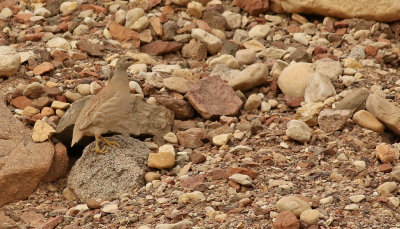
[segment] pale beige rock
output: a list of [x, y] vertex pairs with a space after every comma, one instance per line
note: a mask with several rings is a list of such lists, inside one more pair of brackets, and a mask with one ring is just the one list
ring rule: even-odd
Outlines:
[[176, 137], [175, 133], [171, 132], [168, 132], [168, 133], [164, 135], [163, 139], [170, 143], [177, 144], [178, 142], [177, 135]]
[[325, 106], [323, 102], [319, 102], [317, 103], [308, 103], [297, 109], [294, 118], [301, 121], [305, 122], [306, 124], [310, 126], [314, 126], [317, 125], [318, 116], [320, 112], [324, 107]]
[[53, 101], [51, 105], [51, 108], [56, 109], [60, 109], [64, 110], [69, 108], [70, 106], [70, 104], [68, 103], [57, 101]]
[[194, 192], [182, 194], [183, 195], [179, 196], [178, 201], [180, 203], [197, 203], [205, 199], [205, 197], [203, 193], [199, 191], [194, 191]]
[[395, 105], [387, 100], [375, 94], [370, 94], [367, 99], [366, 106], [367, 110], [379, 120], [386, 126], [390, 129], [398, 134], [400, 134], [400, 108]]
[[148, 159], [148, 166], [154, 168], [160, 169], [171, 168], [175, 163], [175, 151], [172, 145], [167, 144], [160, 147], [158, 153], [150, 153]]
[[165, 78], [163, 81], [165, 87], [170, 90], [178, 92], [184, 94], [189, 90], [189, 82], [185, 79], [180, 77], [176, 77], [172, 76], [173, 77]]
[[385, 143], [380, 143], [376, 148], [376, 158], [380, 159], [382, 163], [389, 163], [394, 162], [395, 158], [395, 149], [393, 148], [389, 145]]
[[221, 135], [214, 136], [212, 139], [213, 144], [219, 146], [226, 145], [229, 140], [231, 136], [231, 134], [219, 134]]
[[215, 66], [219, 64], [223, 64], [232, 69], [238, 69], [239, 67], [239, 63], [237, 59], [234, 56], [226, 54], [224, 54], [220, 56], [213, 59], [208, 62], [210, 68], [214, 68]]
[[144, 178], [146, 183], [149, 183], [153, 181], [154, 180], [159, 180], [161, 178], [161, 174], [160, 174], [156, 172], [149, 172], [145, 174]]
[[308, 209], [312, 209], [311, 208], [310, 204], [303, 200], [295, 196], [288, 196], [281, 198], [276, 204], [276, 205], [278, 212], [282, 212], [288, 210], [290, 211], [298, 217], [300, 216], [302, 212]]
[[33, 129], [32, 136], [32, 140], [35, 142], [43, 142], [47, 140], [51, 137], [52, 134], [56, 132], [55, 129], [45, 122], [44, 122], [40, 120], [36, 121], [34, 126]]
[[295, 0], [271, 0], [271, 9], [277, 12], [297, 13], [316, 14], [338, 18], [362, 18], [367, 20], [371, 20], [385, 22], [392, 22], [400, 19], [399, 10], [400, 12], [400, 3], [395, 1], [390, 1], [382, 0], [362, 2], [355, 0], [338, 0], [334, 1], [326, 0], [305, 0], [301, 1]]
[[260, 63], [256, 63], [251, 65], [247, 67], [236, 77], [229, 81], [229, 85], [236, 90], [246, 91], [249, 90], [266, 82], [268, 78], [268, 67], [264, 64]]
[[286, 95], [296, 97], [303, 97], [307, 86], [307, 82], [309, 78], [314, 72], [314, 71], [309, 63], [293, 63], [284, 69], [279, 76], [277, 83], [282, 92]]
[[381, 134], [382, 133], [384, 132], [385, 126], [373, 115], [369, 112], [365, 110], [360, 110], [353, 115], [353, 118], [352, 118], [355, 123], [360, 126], [374, 131]]

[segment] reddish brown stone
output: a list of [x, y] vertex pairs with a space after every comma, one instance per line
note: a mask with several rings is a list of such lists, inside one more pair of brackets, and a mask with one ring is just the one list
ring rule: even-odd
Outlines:
[[245, 0], [234, 0], [232, 3], [232, 5], [237, 6], [242, 9], [250, 13], [251, 15], [256, 16], [268, 10], [269, 4], [268, 5], [269, 1], [267, 0], [251, 0], [253, 1]]
[[22, 23], [24, 23], [30, 21], [30, 18], [34, 15], [27, 13], [20, 13], [16, 15], [15, 16], [17, 20], [18, 21]]
[[74, 52], [71, 57], [71, 59], [76, 60], [84, 60], [88, 58], [88, 56], [86, 54], [82, 53], [80, 53]]
[[206, 156], [202, 153], [195, 152], [191, 154], [190, 155], [189, 157], [191, 161], [192, 162], [195, 164], [201, 163], [205, 161], [206, 161]]
[[183, 57], [188, 58], [196, 59], [199, 60], [203, 60], [207, 58], [207, 49], [205, 45], [201, 42], [192, 41], [187, 44], [184, 45], [182, 49], [182, 53]]
[[392, 171], [393, 167], [393, 166], [387, 163], [380, 165], [379, 169], [381, 172], [388, 173]]
[[32, 101], [32, 106], [39, 110], [48, 105], [53, 101], [48, 97], [47, 96], [45, 97], [41, 97]]
[[183, 45], [182, 43], [176, 42], [169, 42], [158, 40], [153, 42], [152, 42], [141, 47], [140, 50], [142, 52], [146, 53], [150, 55], [160, 55], [177, 51], [181, 49]]
[[106, 14], [107, 12], [107, 10], [103, 7], [93, 4], [82, 4], [81, 7], [82, 11], [90, 10], [92, 9], [96, 12], [102, 13]]
[[373, 46], [369, 45], [365, 47], [364, 50], [366, 55], [369, 56], [373, 57], [377, 55], [378, 52], [378, 48], [377, 48]]
[[212, 117], [224, 115], [227, 116], [233, 116], [237, 114], [241, 107], [243, 102], [235, 93], [233, 89], [228, 84], [223, 81], [217, 76], [211, 76], [199, 80], [193, 84], [187, 93], [186, 97], [192, 105], [204, 118], [208, 119]]
[[54, 115], [54, 110], [50, 107], [43, 107], [41, 111], [41, 113], [43, 116], [47, 116], [48, 117]]
[[336, 34], [340, 35], [338, 36], [344, 36], [342, 35], [346, 34], [347, 30], [347, 28], [340, 28], [336, 30]]
[[67, 149], [61, 142], [59, 142], [54, 146], [55, 152], [53, 160], [53, 161], [50, 168], [45, 176], [42, 180], [45, 182], [52, 182], [58, 179], [66, 176], [68, 170], [69, 160]]
[[233, 175], [235, 174], [239, 174], [248, 175], [251, 179], [255, 179], [256, 175], [257, 177], [258, 172], [254, 170], [248, 169], [246, 168], [237, 167], [233, 168], [229, 168], [226, 173], [228, 177]]
[[191, 105], [186, 100], [175, 98], [172, 96], [164, 94], [158, 94], [154, 96], [158, 104], [162, 105], [175, 112], [175, 118], [180, 119], [187, 119], [193, 116], [194, 115], [194, 111]]
[[64, 32], [68, 30], [68, 24], [64, 22], [60, 23], [59, 22], [58, 26], [61, 31]]
[[61, 50], [55, 50], [52, 52], [52, 56], [55, 61], [62, 62], [65, 60], [67, 60], [69, 57], [68, 52]]
[[340, 21], [334, 22], [334, 26], [336, 29], [341, 28], [347, 28], [349, 24], [350, 23], [346, 20], [344, 20]]
[[88, 53], [89, 55], [94, 56], [102, 56], [105, 54], [102, 52], [105, 48], [104, 45], [92, 43], [86, 40], [80, 40], [77, 44], [77, 46], [80, 50]]
[[227, 174], [225, 169], [220, 169], [219, 168], [211, 170], [208, 174], [211, 178], [211, 179], [215, 180], [219, 180], [228, 178]]
[[305, 101], [303, 97], [294, 97], [287, 95], [285, 95], [284, 98], [283, 98], [286, 104], [287, 105], [291, 107], [299, 107], [301, 106], [301, 102]]
[[52, 63], [48, 62], [44, 62], [34, 68], [33, 71], [34, 75], [40, 75], [47, 72], [52, 70], [54, 69], [54, 65]]
[[298, 229], [300, 228], [300, 224], [299, 221], [295, 215], [290, 211], [285, 211], [283, 212], [282, 212], [277, 215], [275, 220], [273, 224], [273, 228], [276, 229]]
[[231, 180], [229, 180], [228, 183], [229, 186], [232, 187], [238, 191], [239, 191], [241, 186], [239, 186], [241, 185]]
[[327, 49], [328, 50], [326, 47], [318, 46], [313, 50], [313, 54], [316, 55], [320, 54], [327, 53]]
[[197, 148], [203, 146], [203, 144], [204, 144], [202, 140], [206, 138], [206, 130], [201, 128], [190, 128], [190, 129], [183, 131], [178, 132], [176, 135], [180, 144], [182, 147], [191, 148]]
[[287, 32], [292, 33], [294, 33], [301, 32], [301, 31], [300, 27], [296, 24], [292, 24], [287, 27]]
[[20, 96], [16, 98], [15, 98], [10, 101], [13, 106], [19, 109], [23, 109], [28, 106], [31, 106], [33, 101], [28, 98], [24, 96]]
[[183, 179], [180, 180], [182, 187], [190, 189], [194, 189], [200, 184], [204, 183], [205, 179], [205, 175], [203, 174], [199, 174], [201, 175], [196, 175], [196, 176]]
[[44, 34], [43, 32], [41, 32], [37, 33], [27, 34], [24, 36], [25, 40], [30, 41], [38, 41], [42, 39], [40, 38], [42, 38]]
[[331, 54], [325, 53], [322, 54], [319, 54], [314, 57], [316, 60], [320, 60], [325, 58], [329, 58], [333, 60], [337, 60], [336, 61], [340, 59], [338, 57]]
[[135, 47], [139, 48], [140, 44], [140, 38], [139, 33], [136, 32], [128, 28], [121, 25], [116, 22], [112, 22], [109, 27], [112, 37], [122, 42], [131, 42], [133, 43]]

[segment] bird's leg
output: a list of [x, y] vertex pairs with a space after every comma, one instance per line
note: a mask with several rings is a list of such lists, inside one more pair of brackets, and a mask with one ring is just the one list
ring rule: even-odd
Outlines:
[[102, 147], [102, 149], [100, 149], [99, 144], [99, 138], [102, 138], [101, 135], [99, 136], [95, 136], [95, 146], [94, 150], [97, 154], [101, 154], [104, 153], [105, 149], [105, 146]]
[[114, 146], [116, 146], [120, 148], [121, 147], [118, 143], [114, 141], [108, 140], [105, 138], [101, 136], [98, 137], [102, 140], [105, 145]]

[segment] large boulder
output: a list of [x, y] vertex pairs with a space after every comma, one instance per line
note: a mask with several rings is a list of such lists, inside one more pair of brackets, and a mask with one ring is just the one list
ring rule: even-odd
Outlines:
[[381, 0], [364, 2], [356, 0], [338, 0], [334, 1], [328, 0], [305, 0], [301, 1], [297, 0], [272, 0], [270, 8], [274, 11], [280, 13], [284, 12], [291, 13], [297, 13], [316, 14], [333, 17], [342, 18], [362, 18], [367, 20], [371, 20], [385, 22], [392, 22], [400, 19], [400, 2], [394, 1]]
[[94, 199], [117, 198], [123, 193], [131, 193], [133, 187], [140, 187], [144, 185], [144, 175], [147, 167], [146, 163], [150, 151], [145, 143], [125, 135], [120, 135], [107, 138], [109, 140], [116, 141], [121, 147], [111, 147], [107, 146], [105, 154], [96, 154], [93, 150], [95, 146], [94, 141], [84, 149], [83, 154], [77, 161], [72, 168], [68, 178], [67, 185], [81, 201], [85, 201], [90, 198]]
[[[162, 138], [166, 133], [170, 132], [173, 124], [174, 116], [174, 112], [169, 109], [162, 106], [145, 103], [142, 98], [138, 97], [132, 95], [129, 99], [131, 99], [132, 112], [124, 119], [124, 125], [116, 126], [111, 132], [132, 134], [135, 135], [151, 135], [155, 136], [155, 140], [158, 144], [163, 142]], [[87, 96], [74, 102], [61, 119], [56, 129], [57, 137], [65, 144], [69, 146], [71, 143], [73, 127], [78, 116], [85, 103], [91, 96]], [[77, 144], [81, 146], [85, 146], [91, 138], [85, 137]]]
[[31, 136], [33, 132], [21, 122], [15, 118], [4, 103], [4, 99], [0, 96], [0, 182], [0, 206], [5, 204], [11, 202], [27, 198], [34, 190], [38, 184], [46, 174], [52, 164], [54, 153], [54, 149], [53, 144], [49, 142], [38, 143], [34, 143]]

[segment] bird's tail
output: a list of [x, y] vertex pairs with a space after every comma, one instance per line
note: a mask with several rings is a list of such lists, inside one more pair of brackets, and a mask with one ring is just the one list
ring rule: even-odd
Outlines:
[[71, 143], [71, 147], [75, 146], [73, 145], [76, 144], [83, 136], [83, 132], [77, 129], [79, 128], [75, 128], [75, 126], [74, 125], [72, 140]]

